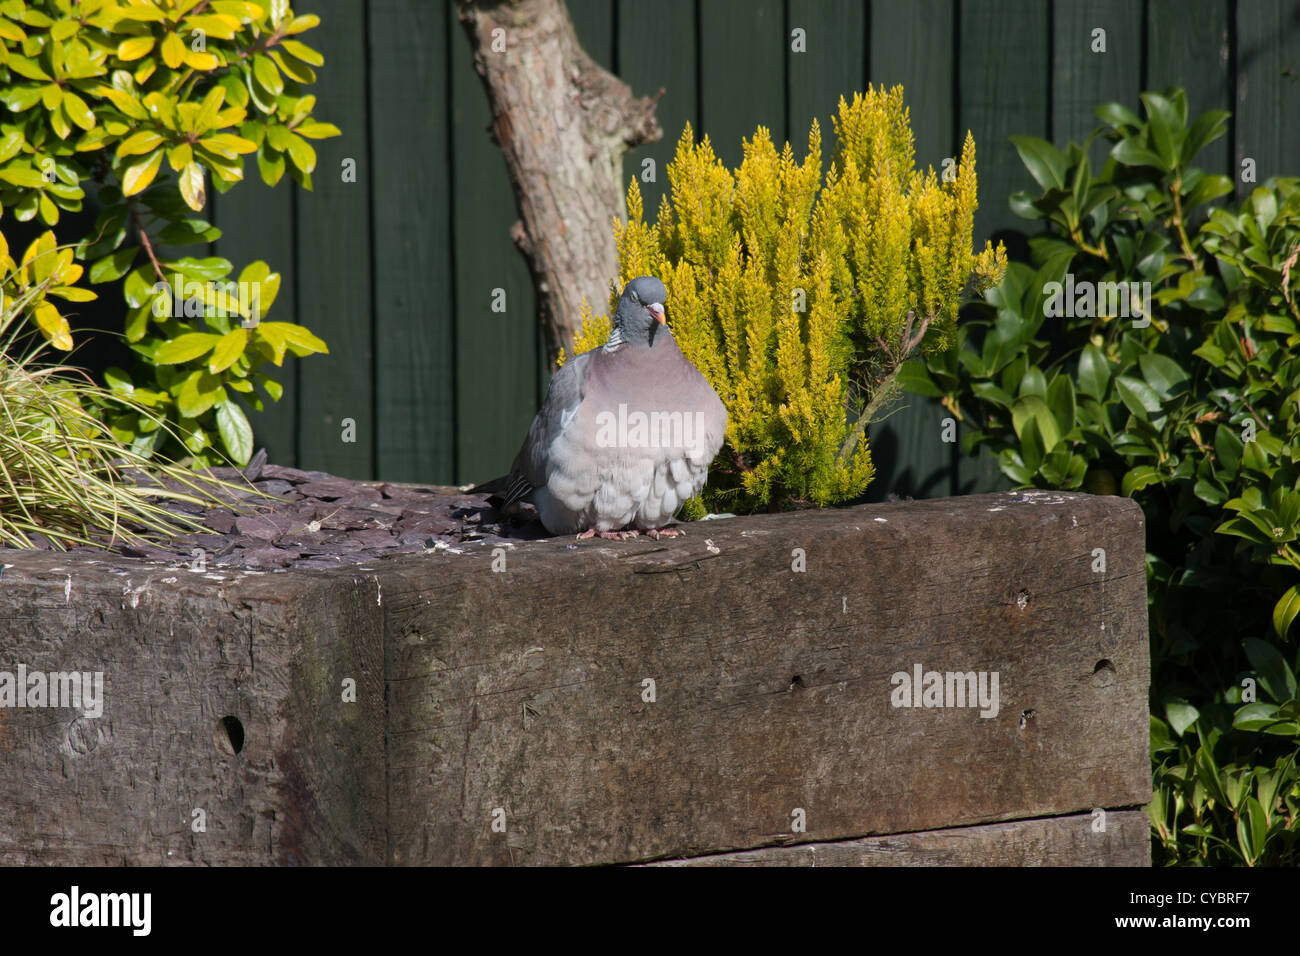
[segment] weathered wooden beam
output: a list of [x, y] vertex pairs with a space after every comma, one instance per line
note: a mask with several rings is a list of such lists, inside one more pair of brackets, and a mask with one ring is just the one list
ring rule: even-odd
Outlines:
[[[182, 569], [126, 558], [0, 550], [0, 672], [100, 672], [104, 683], [99, 717], [66, 707], [0, 707], [0, 864], [244, 864], [383, 863], [385, 855], [383, 647], [373, 579], [328, 579], [320, 575]], [[342, 703], [343, 680], [356, 680], [356, 703]]]
[[656, 862], [642, 865], [679, 867], [784, 866], [1150, 866], [1150, 824], [1147, 814], [1137, 809], [1086, 814], [875, 837], [829, 843], [811, 843]]
[[[507, 551], [394, 562], [383, 586], [388, 642], [391, 846], [394, 863], [592, 863], [681, 857], [795, 841], [823, 841], [1141, 805], [1149, 799], [1148, 665], [1142, 516], [1132, 501], [1079, 495], [986, 495], [693, 524], [682, 542], [627, 545], [556, 540]], [[893, 707], [893, 676], [916, 670], [998, 674], [997, 716], [981, 717], [978, 708]]]
[[[555, 540], [402, 555], [347, 570], [266, 572], [194, 571], [131, 559], [0, 551], [0, 671], [103, 671], [103, 715], [86, 718], [69, 709], [0, 707], [0, 863], [631, 863], [907, 833], [917, 861], [938, 851], [917, 833], [1007, 822], [1042, 829], [1043, 858], [1065, 863], [1147, 860], [1147, 833], [1121, 813], [1105, 850], [1067, 839], [1040, 818], [1129, 809], [1148, 801], [1146, 611], [1142, 514], [1128, 499], [1034, 493], [978, 496], [691, 524], [682, 540], [618, 542]], [[968, 674], [986, 698], [974, 706], [895, 706], [927, 674]], [[233, 756], [222, 718], [237, 719], [246, 739]], [[986, 849], [992, 862], [1035, 845], [1023, 840]], [[346, 680], [356, 681], [356, 702], [344, 700]]]

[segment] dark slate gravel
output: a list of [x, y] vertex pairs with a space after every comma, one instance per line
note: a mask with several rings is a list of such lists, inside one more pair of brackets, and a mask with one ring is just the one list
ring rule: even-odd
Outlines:
[[[248, 486], [249, 491], [221, 492], [222, 506], [193, 508], [168, 504], [169, 509], [196, 516], [210, 532], [185, 534], [172, 539], [112, 548], [115, 553], [157, 561], [193, 563], [201, 556], [208, 567], [257, 569], [324, 568], [366, 563], [390, 554], [419, 552], [439, 547], [486, 546], [505, 541], [532, 540], [549, 536], [536, 520], [511, 523], [500, 517], [488, 502], [488, 493], [472, 494], [453, 487], [354, 481], [324, 473], [268, 464], [261, 450], [245, 469], [219, 468], [210, 470], [214, 477]], [[53, 545], [41, 535], [32, 546], [47, 551]], [[69, 550], [89, 552], [100, 550], [82, 546]]]

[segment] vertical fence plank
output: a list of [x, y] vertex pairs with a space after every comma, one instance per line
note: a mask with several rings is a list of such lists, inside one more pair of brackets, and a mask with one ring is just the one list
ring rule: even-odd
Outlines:
[[[697, 109], [696, 40], [695, 5], [689, 0], [680, 0], [661, 6], [634, 0], [618, 0], [618, 73], [638, 96], [654, 96], [661, 88], [665, 92], [658, 102], [656, 114], [665, 134], [659, 142], [647, 144], [628, 152], [624, 158], [624, 184], [638, 176], [647, 221], [656, 221], [661, 197], [670, 190], [666, 170], [685, 126], [689, 121], [698, 139], [700, 127]], [[647, 180], [643, 174], [648, 172], [643, 164], [646, 159], [653, 160], [653, 180]]]
[[[830, 158], [833, 139], [832, 117], [836, 114], [841, 95], [851, 101], [853, 92], [862, 90], [866, 69], [866, 5], [852, 0], [832, 0], [826, 3], [815, 0], [790, 0], [784, 46], [787, 63], [789, 110], [789, 139], [799, 160], [806, 150], [808, 133], [814, 117], [820, 125], [823, 145], [823, 175]], [[804, 53], [792, 50], [791, 30], [803, 29]]]
[[1239, 0], [1237, 7], [1237, 119], [1233, 177], [1245, 195], [1255, 186], [1241, 181], [1242, 161], [1248, 158], [1255, 160], [1257, 184], [1272, 176], [1300, 176], [1300, 0]]
[[[281, 275], [281, 285], [275, 301], [265, 317], [269, 321], [300, 322], [295, 293], [297, 263], [294, 245], [294, 194], [300, 188], [286, 176], [273, 188], [263, 183], [253, 158], [245, 163], [245, 179], [225, 194], [212, 193], [213, 223], [222, 230], [222, 236], [215, 244], [215, 254], [231, 260], [235, 277], [250, 262], [260, 259]], [[262, 394], [263, 412], [257, 412], [248, 406], [248, 416], [254, 430], [255, 447], [266, 447], [270, 462], [291, 466], [297, 465], [297, 441], [296, 386], [300, 363], [319, 363], [330, 359], [316, 355], [302, 359], [287, 354], [283, 365], [278, 367], [268, 363], [263, 370], [284, 387], [279, 403]]]
[[[454, 228], [456, 283], [457, 443], [458, 481], [482, 481], [507, 473], [537, 406], [539, 343], [538, 319], [533, 288], [525, 262], [508, 234], [518, 215], [512, 187], [500, 150], [490, 137], [491, 114], [485, 92], [473, 67], [468, 38], [449, 4], [447, 14], [452, 32], [453, 188], [456, 199]], [[493, 311], [494, 299], [501, 301], [496, 290], [504, 297], [505, 311]]]
[[[977, 144], [980, 202], [974, 223], [977, 246], [987, 238], [1006, 242], [1010, 256], [1027, 259], [1027, 233], [1033, 230], [1010, 210], [1008, 196], [1031, 182], [1009, 137], [1021, 133], [1050, 139], [1049, 118], [1050, 35], [1047, 4], [1023, 4], [1012, 0], [962, 0], [959, 21], [958, 145], [969, 128]], [[977, 459], [959, 458], [959, 494], [989, 491], [1008, 486], [992, 455], [985, 453]], [[1008, 24], [1015, 24], [1014, 40], [1008, 45]]]
[[778, 0], [709, 0], [699, 6], [700, 84], [702, 131], [708, 134], [717, 155], [730, 167], [737, 167], [743, 158], [741, 139], [752, 137], [759, 124], [768, 128], [774, 142], [782, 143], [786, 136], [785, 121], [786, 99], [783, 64], [790, 37], [785, 33], [783, 4]]
[[376, 476], [385, 480], [451, 482], [454, 477], [455, 428], [450, 181], [445, 165], [447, 154], [447, 80], [444, 55], [448, 41], [448, 22], [437, 5], [418, 0], [375, 0], [369, 6], [374, 242]]
[[[364, 7], [345, 4], [326, 5], [321, 20], [331, 25], [308, 37], [325, 58], [313, 91], [319, 98], [321, 119], [337, 124], [343, 135], [314, 142], [319, 162], [313, 175], [314, 192], [300, 194], [297, 204], [297, 286], [300, 319], [329, 344], [329, 356], [314, 356], [300, 366], [298, 458], [301, 465], [353, 478], [374, 477], [374, 436], [372, 356], [371, 189], [374, 171], [370, 164]], [[356, 182], [343, 182], [343, 161], [355, 162]], [[343, 442], [345, 418], [355, 422], [355, 441]]]
[[565, 0], [579, 43], [586, 53], [601, 66], [607, 70], [614, 71], [614, 20], [616, 0]]
[[[960, 7], [960, 65], [957, 140], [952, 147], [958, 151], [968, 128], [976, 140], [981, 203], [976, 215], [976, 238], [1006, 238], [1022, 244], [1027, 224], [1010, 210], [1008, 198], [1012, 192], [1025, 188], [1030, 180], [1009, 137], [1022, 133], [1050, 139], [1048, 89], [1050, 40], [1046, 5], [1018, 3], [1013, 0], [963, 0]], [[1007, 48], [1007, 24], [1016, 23], [1016, 40]]]
[[908, 5], [878, 3], [871, 6], [869, 79], [874, 84], [889, 87], [903, 85], [916, 145], [917, 162], [922, 169], [932, 166], [939, 171], [943, 159], [954, 155], [953, 53], [954, 47], [954, 0], [918, 0]]
[[[1094, 112], [1096, 105], [1116, 100], [1141, 115], [1139, 98], [1141, 78], [1142, 40], [1141, 6], [1128, 0], [1060, 0], [1054, 5], [1052, 84], [1052, 140], [1062, 148], [1071, 141], [1081, 143], [1100, 123]], [[1103, 164], [1111, 143], [1099, 138], [1088, 151], [1094, 173]]]
[[[1147, 74], [1144, 89], [1160, 91], [1169, 86], [1181, 86], [1186, 90], [1190, 118], [1211, 109], [1233, 110], [1233, 79], [1230, 68], [1229, 42], [1230, 0], [1148, 0], [1147, 47]], [[1231, 167], [1232, 136], [1226, 136], [1202, 150], [1196, 164], [1208, 172], [1221, 173], [1237, 179]]]
[[[918, 167], [942, 170], [942, 159], [953, 156], [960, 146], [953, 143], [953, 59], [953, 0], [923, 0], [915, 5], [878, 3], [871, 5], [869, 80], [874, 84], [889, 87], [902, 84], [915, 140]], [[954, 476], [952, 446], [941, 441], [941, 421], [947, 414], [938, 399], [904, 394], [888, 412], [885, 421], [870, 428], [870, 446], [878, 474], [868, 492], [869, 500], [882, 500], [890, 493], [908, 497], [940, 496], [951, 493]], [[987, 201], [987, 191], [981, 187], [980, 200]]]

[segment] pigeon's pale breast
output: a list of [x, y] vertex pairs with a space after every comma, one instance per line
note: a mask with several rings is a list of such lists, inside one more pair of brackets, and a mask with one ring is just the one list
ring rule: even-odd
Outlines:
[[633, 527], [644, 530], [666, 526], [686, 500], [700, 493], [706, 481], [708, 466], [723, 440], [698, 426], [693, 418], [686, 422], [684, 409], [662, 409], [656, 418], [638, 421], [635, 412], [599, 408], [585, 401], [549, 447], [547, 458], [551, 464], [545, 486], [535, 489], [534, 502], [546, 527], [559, 534], [594, 528], [604, 531]]

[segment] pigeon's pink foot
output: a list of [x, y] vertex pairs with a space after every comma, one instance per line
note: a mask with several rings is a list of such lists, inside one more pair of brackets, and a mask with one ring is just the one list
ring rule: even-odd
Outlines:
[[588, 529], [577, 536], [577, 540], [584, 540], [596, 537], [607, 540], [627, 540], [638, 536], [640, 532], [634, 529], [615, 531], [600, 531], [593, 527]]
[[647, 536], [657, 540], [661, 538], [673, 538], [683, 536], [686, 534], [684, 530], [676, 527], [664, 527], [666, 528], [651, 529], [644, 532]]

